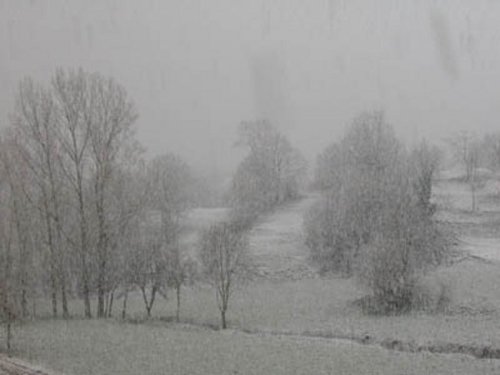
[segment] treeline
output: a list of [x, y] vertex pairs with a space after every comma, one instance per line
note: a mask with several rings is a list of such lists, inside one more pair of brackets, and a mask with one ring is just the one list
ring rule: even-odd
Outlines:
[[378, 311], [401, 311], [412, 307], [417, 278], [426, 268], [440, 264], [445, 256], [448, 242], [445, 234], [433, 218], [435, 209], [431, 201], [432, 182], [438, 166], [437, 151], [425, 143], [411, 151], [407, 150], [396, 137], [392, 128], [386, 123], [382, 112], [362, 113], [355, 119], [341, 140], [329, 146], [318, 158], [316, 173], [316, 183], [322, 194], [321, 200], [308, 214], [305, 221], [307, 240], [313, 259], [323, 272], [331, 271], [350, 276], [354, 275], [368, 288], [373, 298], [371, 302]]
[[[123, 314], [126, 308], [127, 294], [130, 290], [141, 290], [148, 315], [158, 294], [164, 294], [167, 288], [174, 288], [179, 296], [181, 286], [186, 280], [193, 263], [179, 252], [179, 235], [182, 216], [193, 200], [199, 199], [199, 181], [181, 159], [171, 154], [164, 155], [147, 162], [142, 157], [143, 152], [134, 135], [134, 123], [137, 117], [135, 107], [122, 86], [110, 78], [80, 70], [57, 70], [49, 84], [39, 84], [28, 78], [20, 83], [11, 117], [11, 125], [3, 131], [0, 142], [0, 228], [1, 300], [4, 312], [10, 311], [9, 316], [27, 316], [34, 313], [36, 298], [50, 296], [53, 317], [69, 317], [71, 313], [68, 300], [81, 297], [85, 318], [111, 316], [114, 298], [123, 297]], [[95, 310], [90, 304], [96, 299]]]

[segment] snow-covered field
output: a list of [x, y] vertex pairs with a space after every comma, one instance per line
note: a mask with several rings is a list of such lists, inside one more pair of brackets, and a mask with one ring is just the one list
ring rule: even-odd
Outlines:
[[216, 332], [200, 328], [168, 327], [155, 323], [135, 325], [114, 322], [94, 321], [74, 321], [69, 323], [45, 321], [35, 325], [27, 325], [20, 343], [28, 349], [24, 354], [31, 362], [45, 364], [62, 373], [82, 375], [99, 374], [142, 375], [163, 374], [216, 375], [253, 374], [257, 375], [324, 374], [389, 375], [410, 374], [440, 374], [445, 375], [500, 374], [500, 361], [480, 361], [464, 355], [445, 355], [426, 353], [404, 353], [375, 346], [366, 346], [343, 340], [331, 340], [286, 336], [248, 334], [236, 331]]
[[249, 248], [250, 258], [255, 266], [255, 271], [258, 276], [274, 280], [295, 280], [318, 277], [316, 270], [308, 264], [308, 251], [304, 243], [303, 222], [303, 215], [319, 197], [315, 195], [309, 195], [299, 201], [290, 203], [283, 207], [278, 208], [277, 211], [259, 220], [249, 235]]
[[[435, 347], [445, 350], [474, 348], [480, 350], [496, 350], [500, 348], [500, 281], [499, 233], [500, 211], [496, 198], [486, 188], [478, 192], [478, 211], [469, 212], [470, 196], [466, 186], [454, 180], [443, 180], [435, 188], [435, 200], [439, 206], [438, 217], [451, 223], [456, 228], [463, 257], [451, 265], [440, 268], [428, 276], [428, 280], [447, 287], [450, 300], [449, 309], [440, 313], [417, 312], [399, 316], [365, 316], [351, 303], [365, 293], [354, 280], [337, 278], [319, 278], [307, 262], [307, 248], [303, 245], [302, 216], [317, 197], [311, 196], [278, 209], [258, 222], [250, 234], [250, 257], [254, 260], [259, 277], [238, 289], [231, 299], [228, 315], [230, 330], [223, 332], [210, 330], [205, 327], [218, 325], [218, 311], [213, 291], [205, 285], [184, 289], [181, 313], [182, 324], [166, 323], [157, 319], [173, 316], [175, 309], [175, 300], [159, 300], [153, 312], [157, 320], [133, 325], [113, 321], [38, 321], [16, 328], [16, 346], [21, 349], [19, 355], [45, 367], [74, 374], [227, 374], [500, 374], [500, 360], [478, 359], [461, 354], [409, 353], [384, 349], [388, 345], [397, 348]], [[225, 209], [195, 210], [187, 217], [189, 227], [186, 246], [194, 246], [198, 230], [225, 217]], [[142, 301], [138, 295], [129, 299], [129, 312], [135, 316], [144, 316]], [[369, 345], [359, 345], [353, 341], [366, 338]], [[72, 304], [73, 312], [80, 307], [80, 300]]]
[[471, 211], [472, 203], [471, 192], [467, 184], [458, 182], [455, 180], [441, 180], [434, 189], [435, 195], [435, 200], [439, 207], [438, 218], [447, 222], [453, 225], [457, 233], [460, 243], [461, 248], [471, 255], [490, 260], [500, 261], [500, 195], [496, 192], [495, 187], [500, 184], [496, 177], [492, 177], [492, 179], [485, 182], [483, 186], [476, 191], [476, 211]]

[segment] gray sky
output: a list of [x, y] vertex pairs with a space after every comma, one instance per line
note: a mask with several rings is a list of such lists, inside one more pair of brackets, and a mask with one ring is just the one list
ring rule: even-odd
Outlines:
[[27, 74], [46, 82], [57, 66], [78, 67], [111, 75], [124, 85], [136, 104], [140, 117], [137, 124], [139, 138], [152, 155], [168, 151], [177, 152], [192, 164], [226, 173], [238, 162], [239, 154], [234, 150], [235, 130], [240, 121], [263, 117], [269, 118], [310, 158], [342, 133], [346, 123], [361, 110], [383, 109], [401, 137], [410, 142], [419, 137], [440, 138], [456, 130], [500, 131], [500, 1], [476, 0], [266, 0], [0, 0], [0, 123], [6, 124], [17, 82]]

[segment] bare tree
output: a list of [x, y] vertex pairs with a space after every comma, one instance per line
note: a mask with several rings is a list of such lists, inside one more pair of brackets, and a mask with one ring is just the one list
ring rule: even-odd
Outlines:
[[[19, 298], [19, 289], [18, 279], [16, 276], [19, 270], [20, 260], [20, 247], [18, 242], [19, 236], [19, 232], [16, 236], [16, 221], [14, 218], [15, 214], [16, 199], [8, 183], [6, 183], [8, 171], [6, 169], [5, 158], [3, 157], [0, 166], [0, 272], [0, 318], [5, 325], [6, 333], [6, 342], [7, 350], [10, 354], [12, 335], [12, 324], [18, 316], [19, 306], [18, 302]], [[2, 154], [6, 151], [2, 149]]]
[[[91, 318], [91, 292], [97, 290], [97, 317], [104, 317], [110, 314], [116, 289], [121, 280], [119, 247], [122, 243], [120, 238], [127, 230], [133, 217], [142, 211], [145, 199], [128, 203], [125, 197], [130, 195], [122, 178], [131, 164], [136, 163], [141, 150], [133, 136], [132, 125], [136, 118], [135, 110], [124, 89], [112, 79], [94, 73], [57, 69], [49, 88], [34, 83], [29, 77], [20, 83], [13, 114], [9, 151], [2, 154], [9, 188], [16, 193], [10, 195], [13, 207], [11, 218], [16, 226], [17, 244], [27, 261], [34, 242], [46, 250], [45, 262], [39, 266], [48, 270], [53, 315], [58, 316], [58, 295], [60, 291], [63, 317], [69, 317], [68, 296], [73, 281], [70, 270], [79, 276], [78, 287], [83, 299], [86, 317]], [[22, 290], [22, 305], [26, 311], [26, 289]], [[26, 284], [26, 277], [19, 276]]]
[[[148, 317], [150, 317], [154, 303], [158, 294], [163, 295], [166, 299], [166, 290], [168, 285], [166, 259], [162, 246], [162, 233], [155, 217], [143, 220], [135, 235], [134, 248], [129, 259], [128, 269], [130, 273], [131, 280], [134, 285], [138, 287], [142, 295], [146, 311]], [[146, 215], [151, 216], [151, 214]]]
[[59, 144], [59, 149], [57, 154], [59, 162], [70, 190], [73, 195], [73, 205], [77, 223], [77, 238], [73, 243], [79, 262], [80, 286], [83, 298], [85, 317], [92, 318], [90, 297], [92, 277], [91, 270], [91, 253], [92, 249], [91, 238], [89, 231], [89, 208], [86, 182], [89, 172], [89, 163], [88, 156], [91, 130], [91, 123], [88, 119], [90, 104], [88, 89], [87, 75], [83, 70], [75, 71], [65, 71], [58, 68], [52, 81], [55, 109], [57, 113], [57, 132]]
[[451, 138], [449, 140], [453, 155], [456, 161], [464, 168], [465, 174], [465, 180], [468, 184], [471, 192], [471, 210], [476, 211], [476, 191], [480, 182], [478, 178], [478, 169], [480, 165], [481, 153], [481, 146], [476, 137], [472, 134], [464, 131], [457, 133]]
[[121, 164], [119, 169], [114, 171], [111, 194], [112, 200], [110, 206], [110, 226], [112, 230], [109, 240], [110, 248], [110, 262], [107, 276], [106, 316], [110, 317], [112, 313], [113, 303], [115, 299], [115, 291], [120, 291], [116, 297], [123, 298], [122, 315], [125, 319], [128, 294], [134, 287], [134, 267], [133, 262], [137, 246], [138, 229], [143, 223], [149, 198], [145, 168], [145, 164], [139, 156], [138, 152], [133, 152], [125, 163]]
[[106, 78], [96, 73], [87, 73], [82, 70], [74, 71], [66, 71], [59, 69], [56, 73], [52, 83], [57, 122], [59, 149], [58, 153], [60, 165], [64, 173], [70, 189], [74, 195], [74, 206], [78, 219], [78, 239], [73, 241], [80, 262], [81, 286], [84, 301], [86, 317], [91, 317], [90, 294], [94, 278], [97, 291], [97, 317], [105, 317], [106, 296], [108, 292], [107, 280], [110, 263], [110, 240], [113, 230], [109, 211], [111, 196], [113, 173], [119, 169], [124, 157], [134, 149], [133, 133], [131, 127], [136, 117], [133, 105], [129, 100], [124, 89], [111, 78]]
[[201, 252], [200, 257], [204, 268], [204, 272], [208, 280], [215, 287], [217, 302], [221, 316], [221, 324], [223, 329], [227, 328], [227, 324], [226, 315], [230, 297], [234, 290], [236, 282], [244, 269], [245, 261], [245, 252], [247, 247], [247, 243], [243, 233], [232, 224], [227, 223], [213, 224], [209, 229], [204, 232], [201, 238]]
[[85, 76], [88, 89], [88, 102], [83, 115], [89, 130], [89, 157], [91, 161], [91, 170], [93, 182], [93, 196], [97, 226], [96, 252], [97, 272], [97, 317], [105, 317], [105, 299], [107, 292], [107, 279], [110, 260], [110, 250], [111, 222], [108, 211], [113, 174], [119, 167], [124, 155], [129, 151], [133, 144], [132, 139], [132, 125], [136, 118], [134, 107], [127, 97], [125, 90], [112, 79], [107, 79], [98, 74], [93, 74]]
[[188, 166], [178, 156], [167, 154], [156, 158], [151, 161], [149, 168], [149, 182], [151, 209], [155, 208], [159, 211], [162, 235], [162, 247], [165, 261], [168, 285], [175, 289], [177, 302], [176, 319], [179, 320], [181, 297], [181, 288], [188, 278], [191, 264], [187, 255], [182, 253], [179, 239], [182, 228], [182, 218], [189, 206], [194, 182]]
[[63, 224], [64, 220], [61, 212], [63, 192], [62, 176], [57, 157], [58, 144], [54, 104], [51, 93], [28, 78], [20, 83], [16, 104], [16, 109], [12, 116], [12, 123], [14, 127], [18, 162], [9, 164], [23, 164], [22, 168], [26, 168], [30, 173], [36, 189], [21, 188], [30, 201], [39, 211], [45, 225], [45, 241], [49, 250], [50, 277], [53, 315], [57, 317], [57, 290], [60, 288], [63, 317], [68, 317], [69, 313], [67, 297], [67, 271], [66, 267], [68, 256], [64, 250]]
[[8, 189], [8, 195], [11, 205], [9, 218], [13, 223], [18, 257], [17, 278], [17, 284], [19, 288], [21, 315], [24, 317], [28, 316], [28, 295], [32, 294], [34, 273], [32, 260], [34, 250], [32, 234], [32, 228], [37, 224], [31, 217], [34, 212], [28, 201], [27, 197], [24, 193], [27, 189], [29, 181], [26, 169], [24, 169], [24, 163], [15, 160], [18, 155], [16, 151], [17, 148], [11, 137], [7, 137], [1, 144], [0, 157], [3, 168], [3, 177]]

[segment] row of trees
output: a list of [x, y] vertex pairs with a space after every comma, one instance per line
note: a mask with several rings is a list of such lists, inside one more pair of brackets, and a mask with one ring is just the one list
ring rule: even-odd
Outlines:
[[39, 84], [28, 78], [20, 83], [9, 127], [2, 132], [0, 142], [0, 264], [2, 268], [0, 290], [2, 315], [10, 322], [20, 316], [36, 315], [36, 301], [49, 295], [53, 316], [70, 317], [70, 301], [76, 297], [82, 299], [84, 316], [102, 318], [111, 316], [116, 298], [122, 300], [122, 317], [126, 316], [128, 296], [133, 291], [140, 292], [148, 317], [159, 295], [165, 297], [169, 288], [176, 292], [178, 320], [182, 286], [193, 281], [195, 275], [202, 276], [214, 286], [224, 329], [230, 295], [245, 266], [246, 230], [260, 213], [298, 196], [306, 166], [304, 159], [285, 137], [265, 121], [247, 122], [240, 126], [240, 144], [248, 147], [250, 151], [235, 173], [231, 193], [233, 208], [227, 222], [215, 223], [201, 235], [199, 257], [191, 260], [181, 248], [181, 234], [184, 214], [192, 204], [199, 204], [200, 200], [211, 201], [214, 194], [206, 194], [203, 182], [192, 174], [188, 166], [178, 157], [168, 154], [146, 162], [142, 157], [143, 152], [134, 135], [134, 124], [137, 114], [123, 87], [113, 80], [96, 73], [58, 69], [49, 84]]
[[111, 315], [116, 292], [123, 297], [125, 311], [128, 291], [136, 288], [141, 291], [149, 315], [157, 294], [165, 294], [167, 288], [175, 288], [179, 303], [181, 286], [187, 281], [192, 263], [181, 254], [179, 242], [182, 215], [189, 206], [193, 178], [187, 165], [177, 157], [170, 155], [161, 156], [147, 163], [142, 158], [142, 149], [135, 139], [133, 125], [138, 115], [123, 87], [113, 80], [96, 73], [59, 69], [48, 85], [37, 84], [31, 78], [20, 82], [10, 126], [2, 134], [0, 142], [0, 248], [2, 304], [5, 316], [30, 315], [30, 299], [34, 303], [37, 297], [50, 295], [53, 316], [70, 317], [69, 299], [79, 296], [83, 302], [84, 315], [89, 318], [93, 316], [92, 299], [96, 299], [95, 316], [104, 317]]
[[308, 214], [305, 221], [307, 240], [313, 258], [324, 271], [333, 271], [356, 276], [371, 292], [377, 304], [385, 311], [399, 311], [411, 306], [415, 282], [419, 274], [429, 266], [439, 264], [446, 254], [447, 240], [433, 218], [434, 208], [431, 202], [432, 181], [438, 165], [437, 152], [425, 142], [409, 153], [395, 136], [393, 130], [385, 121], [382, 112], [363, 113], [356, 118], [340, 142], [332, 144], [319, 156], [316, 173], [316, 182], [322, 193], [322, 199]]

